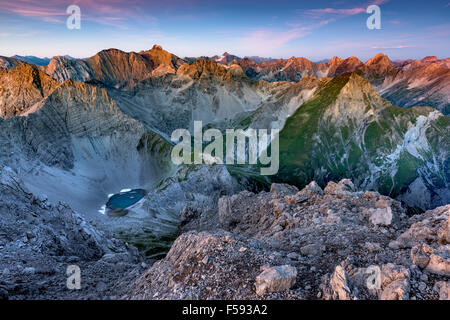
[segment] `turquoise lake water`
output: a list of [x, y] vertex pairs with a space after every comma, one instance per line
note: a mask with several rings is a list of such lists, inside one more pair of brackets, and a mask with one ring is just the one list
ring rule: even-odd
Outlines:
[[134, 189], [129, 191], [116, 194], [110, 197], [106, 205], [107, 208], [113, 210], [123, 210], [135, 204], [141, 200], [146, 194], [147, 192], [143, 189]]

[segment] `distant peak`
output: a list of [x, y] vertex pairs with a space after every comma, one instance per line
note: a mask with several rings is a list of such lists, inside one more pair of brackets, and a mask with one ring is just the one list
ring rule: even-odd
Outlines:
[[152, 50], [163, 50], [162, 46], [155, 44], [152, 48]]
[[424, 58], [421, 60], [424, 62], [434, 62], [438, 61], [438, 60], [437, 56], [428, 56]]
[[343, 61], [344, 60], [336, 56], [335, 56], [330, 60], [327, 62], [331, 65], [339, 63]]
[[382, 63], [386, 64], [390, 64], [390, 59], [386, 55], [382, 53], [378, 53], [372, 58], [368, 60], [366, 64], [369, 65]]

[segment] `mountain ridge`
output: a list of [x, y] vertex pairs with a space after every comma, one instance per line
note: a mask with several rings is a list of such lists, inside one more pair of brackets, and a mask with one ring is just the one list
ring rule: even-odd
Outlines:
[[[280, 134], [280, 170], [279, 177], [284, 181], [302, 186], [313, 180], [323, 184], [331, 180], [338, 180], [346, 174], [353, 179], [357, 185], [366, 188], [372, 188], [395, 198], [405, 193], [415, 194], [422, 192], [433, 203], [446, 203], [450, 201], [449, 187], [450, 183], [450, 176], [448, 172], [450, 143], [450, 118], [431, 108], [418, 107], [405, 109], [391, 105], [388, 101], [380, 97], [368, 82], [355, 73], [346, 73], [331, 80], [289, 118]], [[423, 209], [428, 208], [420, 200], [405, 196], [401, 200]], [[359, 86], [362, 90], [355, 90], [352, 86]], [[421, 187], [421, 191], [416, 190], [414, 184]], [[423, 139], [413, 142], [412, 137]], [[409, 144], [416, 146], [410, 150]], [[414, 134], [418, 130], [423, 133]]]

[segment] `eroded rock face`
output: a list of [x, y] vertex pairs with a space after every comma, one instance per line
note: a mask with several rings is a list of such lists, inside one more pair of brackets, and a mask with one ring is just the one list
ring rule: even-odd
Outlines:
[[58, 83], [48, 75], [40, 71], [35, 67], [26, 63], [22, 63], [8, 71], [0, 70], [0, 118], [8, 118], [25, 114], [36, 104], [38, 103], [46, 97], [57, 87]]

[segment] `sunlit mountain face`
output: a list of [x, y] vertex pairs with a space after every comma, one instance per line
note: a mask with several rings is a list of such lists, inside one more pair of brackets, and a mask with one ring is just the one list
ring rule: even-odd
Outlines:
[[[29, 0], [16, 2], [0, 1], [0, 283], [0, 298], [27, 299], [448, 299], [450, 224], [450, 112], [449, 3], [445, 1], [410, 2], [407, 6], [392, 0], [297, 3], [290, 1], [263, 2], [245, 1], [139, 1], [121, 2], [81, 0], [72, 5], [54, 0], [43, 3]], [[383, 275], [377, 289], [366, 286], [369, 267]], [[80, 284], [66, 277], [80, 268], [83, 279]]]

